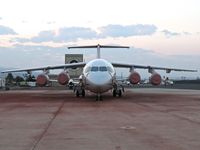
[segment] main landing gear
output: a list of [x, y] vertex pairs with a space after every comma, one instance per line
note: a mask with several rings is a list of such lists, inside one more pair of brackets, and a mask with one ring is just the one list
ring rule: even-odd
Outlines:
[[113, 89], [113, 97], [117, 97], [115, 96], [121, 97], [124, 91], [124, 87], [120, 85], [115, 85]]
[[76, 97], [81, 97], [79, 96], [85, 97], [85, 90], [83, 89], [81, 90], [76, 90]]
[[79, 96], [85, 97], [85, 90], [83, 86], [80, 86], [78, 85], [74, 87], [74, 90], [76, 97], [81, 97]]

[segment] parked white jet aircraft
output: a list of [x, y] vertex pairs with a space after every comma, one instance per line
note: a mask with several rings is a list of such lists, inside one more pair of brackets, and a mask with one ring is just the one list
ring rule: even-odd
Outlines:
[[135, 84], [139, 83], [141, 78], [139, 73], [134, 70], [137, 69], [148, 69], [149, 74], [151, 72], [150, 83], [154, 85], [158, 85], [162, 82], [161, 76], [154, 70], [166, 70], [167, 73], [170, 73], [172, 71], [183, 71], [196, 72], [196, 70], [191, 70], [179, 69], [159, 67], [147, 66], [138, 65], [132, 64], [112, 63], [106, 60], [100, 58], [100, 48], [130, 48], [126, 46], [111, 46], [101, 45], [97, 44], [99, 45], [67, 47], [70, 49], [75, 48], [97, 48], [97, 58], [87, 63], [83, 62], [78, 63], [66, 64], [59, 65], [34, 68], [22, 69], [11, 70], [3, 71], [2, 73], [20, 72], [25, 71], [29, 73], [33, 71], [41, 70], [44, 72], [38, 76], [36, 80], [37, 85], [41, 86], [45, 86], [49, 81], [48, 73], [50, 69], [63, 69], [63, 71], [59, 74], [57, 79], [60, 84], [65, 85], [69, 83], [70, 77], [68, 73], [68, 68], [72, 68], [83, 67], [83, 72], [81, 76], [79, 77], [80, 81], [80, 82], [75, 88], [75, 92], [77, 97], [81, 96], [85, 97], [85, 90], [88, 90], [97, 94], [97, 100], [101, 100], [102, 99], [101, 94], [110, 90], [114, 91], [113, 92], [113, 96], [121, 96], [123, 91], [123, 86], [119, 85], [116, 79], [116, 73], [114, 67], [117, 67], [130, 68], [130, 72], [129, 79], [130, 83]]

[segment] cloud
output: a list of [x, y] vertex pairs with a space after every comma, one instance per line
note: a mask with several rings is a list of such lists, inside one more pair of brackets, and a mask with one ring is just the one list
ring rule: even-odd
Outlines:
[[0, 26], [0, 35], [13, 35], [17, 34], [14, 30], [8, 27], [1, 25]]
[[48, 21], [47, 24], [55, 24], [57, 22], [55, 21]]
[[1, 20], [4, 18], [0, 17], [0, 21]]
[[28, 21], [24, 20], [20, 21], [25, 24], [26, 23], [28, 23]]
[[108, 25], [100, 28], [101, 34], [104, 37], [121, 37], [138, 36], [151, 35], [155, 33], [157, 29], [158, 28], [154, 25], [150, 25], [146, 24], [145, 25], [141, 24], [137, 24], [135, 25], [129, 25], [125, 26], [119, 25]]
[[81, 39], [90, 39], [95, 38], [97, 37], [97, 33], [91, 29], [90, 28], [78, 27], [65, 27], [63, 28], [59, 28], [58, 30], [54, 30], [42, 31], [36, 36], [32, 38], [31, 39], [32, 42], [47, 42], [51, 41], [55, 42], [59, 42], [74, 41], [80, 38]]
[[37, 36], [33, 37], [30, 39], [21, 38], [16, 38], [17, 41], [22, 42], [33, 42], [37, 43], [46, 42], [66, 42], [75, 41], [79, 39], [87, 39], [85, 40], [92, 39], [99, 39], [109, 37], [124, 37], [135, 36], [140, 35], [138, 36], [150, 35], [154, 34], [156, 32], [157, 28], [155, 25], [146, 25], [139, 24], [135, 25], [130, 25], [126, 26], [118, 25], [109, 25], [98, 28], [100, 29], [100, 33], [98, 33], [94, 30], [90, 28], [80, 27], [66, 27], [60, 28], [57, 30], [53, 30], [41, 31]]
[[187, 32], [183, 32], [184, 35], [192, 35], [192, 33]]
[[178, 36], [182, 34], [177, 32], [172, 32], [168, 30], [162, 30], [164, 31], [160, 31], [163, 32], [166, 37]]

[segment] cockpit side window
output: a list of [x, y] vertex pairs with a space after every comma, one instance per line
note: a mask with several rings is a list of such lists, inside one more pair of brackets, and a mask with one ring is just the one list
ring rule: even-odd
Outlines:
[[85, 70], [85, 73], [88, 73], [91, 69], [91, 67], [87, 67]]
[[107, 66], [107, 70], [111, 73], [115, 72], [114, 71], [110, 66]]
[[92, 68], [91, 66], [91, 71], [94, 72], [98, 71], [98, 67], [97, 66], [93, 66]]

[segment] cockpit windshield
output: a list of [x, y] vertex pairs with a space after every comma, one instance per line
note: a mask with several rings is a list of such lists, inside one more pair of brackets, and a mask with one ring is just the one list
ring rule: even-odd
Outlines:
[[93, 66], [92, 68], [91, 66], [91, 71], [94, 72], [98, 71], [98, 67], [97, 66]]
[[102, 72], [106, 72], [107, 71], [112, 73], [113, 71], [113, 69], [109, 66], [94, 66], [86, 68], [85, 72], [90, 72], [88, 71], [95, 72], [99, 71]]
[[103, 66], [100, 66], [99, 69], [99, 71], [103, 71], [101, 72], [106, 71], [107, 71], [107, 67]]

